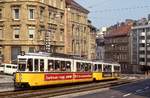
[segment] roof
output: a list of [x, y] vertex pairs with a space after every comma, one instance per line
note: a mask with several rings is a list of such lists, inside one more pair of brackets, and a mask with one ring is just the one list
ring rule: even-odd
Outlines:
[[66, 4], [70, 6], [68, 7], [70, 7], [77, 10], [87, 14], [89, 13], [89, 11], [79, 4], [73, 0], [66, 0]]
[[113, 27], [111, 30], [107, 31], [107, 33], [103, 36], [106, 37], [115, 37], [128, 35], [128, 34], [131, 30], [131, 25], [127, 25], [125, 24], [117, 27]]

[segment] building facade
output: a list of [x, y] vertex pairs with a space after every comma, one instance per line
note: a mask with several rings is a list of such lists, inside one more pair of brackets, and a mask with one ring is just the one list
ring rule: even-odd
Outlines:
[[90, 55], [88, 51], [90, 42], [89, 41], [90, 31], [91, 31], [89, 27], [88, 20], [88, 15], [89, 11], [84, 8], [80, 5], [74, 1], [72, 0], [67, 0], [67, 3], [65, 12], [66, 18], [66, 23], [65, 21], [66, 26], [65, 31], [66, 29], [65, 39], [66, 37], [65, 42], [65, 53], [68, 54], [79, 56], [84, 58], [88, 58], [88, 55]]
[[113, 26], [109, 28], [108, 29], [107, 33], [104, 35], [105, 43], [105, 60], [109, 60], [120, 63], [121, 65], [121, 69], [122, 73], [131, 73], [132, 71], [132, 67], [130, 63], [130, 35], [132, 24], [132, 22], [128, 22], [129, 21], [119, 24]]
[[135, 65], [134, 68], [134, 72], [140, 72], [143, 67], [150, 66], [150, 25], [148, 24], [144, 24], [146, 25], [141, 25], [132, 27], [131, 40], [131, 64]]
[[105, 47], [103, 46], [105, 46], [104, 41], [104, 34], [106, 33], [107, 29], [107, 27], [103, 27], [97, 32], [96, 39], [96, 59], [99, 60], [104, 60], [105, 51]]
[[[81, 11], [77, 9], [76, 9], [79, 5], [75, 2], [71, 0], [17, 0], [2, 0], [4, 1], [0, 1], [0, 52], [3, 58], [3, 62], [6, 63], [11, 63], [16, 60], [17, 55], [22, 51], [29, 52], [44, 51], [58, 53], [64, 53], [68, 54], [70, 53], [82, 55], [83, 54], [87, 55], [88, 51], [86, 46], [88, 46], [87, 41], [87, 21], [87, 15], [89, 12], [81, 6], [80, 7]], [[68, 1], [72, 2], [68, 4]]]

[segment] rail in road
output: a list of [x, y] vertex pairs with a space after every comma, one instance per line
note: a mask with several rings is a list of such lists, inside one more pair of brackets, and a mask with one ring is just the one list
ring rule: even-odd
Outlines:
[[24, 90], [17, 91], [3, 92], [0, 93], [0, 97], [3, 98], [36, 98], [34, 97], [43, 98], [52, 97], [62, 95], [74, 93], [80, 92], [93, 90], [103, 88], [115, 86], [134, 82], [136, 81], [134, 80], [135, 81], [131, 80], [113, 80], [115, 81], [100, 82], [88, 83], [84, 84], [80, 84], [70, 85], [59, 87], [60, 86], [54, 87], [54, 86], [49, 88], [41, 89]]

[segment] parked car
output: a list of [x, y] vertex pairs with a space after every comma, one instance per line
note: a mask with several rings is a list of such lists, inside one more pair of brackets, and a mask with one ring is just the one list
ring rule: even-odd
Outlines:
[[4, 67], [4, 72], [3, 70], [4, 74], [8, 74], [12, 75], [17, 71], [18, 65], [12, 64], [2, 64]]
[[3, 73], [4, 71], [4, 65], [2, 63], [0, 66], [0, 73]]

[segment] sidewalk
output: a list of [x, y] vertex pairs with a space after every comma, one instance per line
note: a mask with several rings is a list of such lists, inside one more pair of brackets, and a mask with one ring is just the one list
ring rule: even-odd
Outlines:
[[14, 77], [9, 75], [4, 75], [0, 74], [0, 83], [13, 83], [14, 82], [13, 78], [14, 80]]
[[131, 80], [132, 79], [150, 79], [150, 74], [149, 76], [144, 74], [122, 74], [121, 77], [123, 79], [127, 79]]

